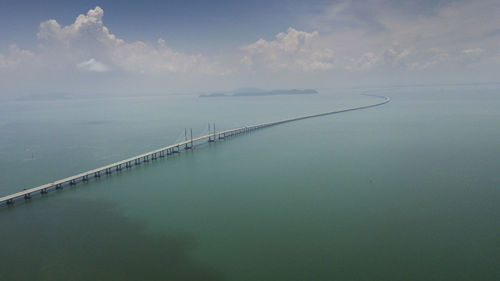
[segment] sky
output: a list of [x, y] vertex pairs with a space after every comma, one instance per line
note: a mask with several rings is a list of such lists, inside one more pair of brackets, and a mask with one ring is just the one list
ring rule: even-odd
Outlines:
[[265, 89], [379, 87], [403, 85], [486, 83], [500, 83], [500, 0], [454, 1], [399, 1], [395, 0], [335, 1], [271, 1], [228, 1], [224, 0], [202, 1], [22, 1], [0, 0], [0, 98], [14, 98], [28, 96], [56, 96], [62, 93], [93, 96], [102, 95], [180, 94], [230, 90], [242, 87], [256, 87]]

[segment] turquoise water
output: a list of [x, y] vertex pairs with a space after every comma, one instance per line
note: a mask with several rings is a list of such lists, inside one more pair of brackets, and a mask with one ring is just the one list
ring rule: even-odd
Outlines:
[[[50, 194], [0, 211], [1, 239], [0, 280], [86, 280], [90, 279], [247, 280], [494, 280], [499, 276], [500, 146], [500, 102], [498, 89], [469, 88], [458, 89], [433, 88], [376, 91], [392, 98], [390, 103], [380, 107], [280, 125], [205, 146], [125, 172]], [[215, 122], [218, 130], [376, 102], [374, 97], [361, 96], [355, 91], [334, 92], [322, 91], [320, 95], [199, 99], [195, 97], [143, 98], [17, 102], [0, 104], [0, 195], [5, 195], [119, 160], [176, 142], [184, 137], [184, 128], [192, 128], [195, 135], [203, 134], [209, 122]]]

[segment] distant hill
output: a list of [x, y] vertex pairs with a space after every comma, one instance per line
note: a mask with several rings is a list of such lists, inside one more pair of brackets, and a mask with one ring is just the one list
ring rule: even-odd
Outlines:
[[228, 96], [227, 94], [223, 93], [211, 93], [209, 94], [202, 94], [198, 97], [221, 97]]
[[286, 89], [267, 91], [259, 89], [251, 88], [247, 88], [243, 89], [239, 89], [229, 93], [217, 93], [203, 94], [199, 97], [228, 97], [251, 96], [263, 96], [284, 95], [301, 95], [318, 94], [317, 90], [311, 89], [290, 89], [286, 90]]

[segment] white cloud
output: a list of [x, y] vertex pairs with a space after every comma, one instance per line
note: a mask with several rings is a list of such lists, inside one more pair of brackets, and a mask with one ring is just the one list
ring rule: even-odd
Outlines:
[[138, 41], [131, 43], [127, 43], [119, 44], [112, 52], [109, 57], [116, 65], [127, 71], [134, 71], [142, 73], [182, 73], [191, 72], [207, 74], [227, 74], [227, 70], [223, 69], [220, 65], [199, 54], [193, 55], [189, 55], [175, 51], [168, 47], [163, 39], [159, 39], [156, 45], [144, 42]]
[[275, 72], [298, 70], [305, 72], [315, 71], [347, 70], [348, 72], [393, 71], [397, 72], [408, 71], [428, 71], [434, 69], [441, 72], [443, 68], [452, 69], [462, 69], [472, 66], [488, 65], [493, 68], [497, 60], [492, 59], [500, 56], [500, 32], [498, 32], [500, 25], [500, 2], [492, 0], [484, 0], [469, 2], [450, 2], [434, 6], [425, 12], [413, 9], [402, 8], [390, 1], [368, 1], [361, 3], [348, 0], [316, 7], [317, 12], [304, 17], [304, 23], [317, 30], [323, 31], [321, 35], [316, 31], [310, 33], [290, 28], [285, 32], [279, 33], [274, 40], [269, 41], [261, 39], [252, 44], [240, 48], [245, 52], [239, 62], [255, 69], [269, 69]]
[[252, 44], [240, 47], [246, 53], [241, 60], [242, 64], [251, 65], [257, 62], [260, 66], [264, 66], [272, 71], [289, 70], [311, 71], [320, 70], [327, 70], [333, 68], [333, 54], [331, 50], [327, 48], [319, 48], [315, 46], [315, 42], [319, 36], [317, 31], [310, 33], [303, 31], [299, 31], [290, 27], [286, 33], [282, 32], [276, 35], [276, 39], [272, 41], [268, 41], [261, 39]]
[[104, 64], [98, 61], [93, 58], [92, 58], [88, 60], [77, 64], [77, 68], [82, 71], [95, 72], [105, 72], [109, 70], [109, 68]]
[[480, 60], [485, 64], [491, 64], [494, 60], [486, 61], [487, 55], [494, 57], [500, 53], [500, 35], [498, 31], [500, 26], [500, 1], [490, 0], [448, 2], [433, 6], [427, 12], [416, 9], [418, 5], [407, 10], [396, 9], [397, 3], [390, 1], [365, 1], [362, 5], [356, 1], [343, 1], [318, 8], [321, 12], [305, 16], [303, 21], [324, 34], [318, 38], [319, 44], [331, 48], [335, 55], [336, 66], [352, 71], [357, 70], [372, 70], [380, 68], [404, 71], [428, 70], [434, 68], [449, 67], [463, 67], [472, 64], [477, 65]]
[[163, 39], [159, 39], [157, 44], [139, 41], [129, 42], [119, 38], [110, 32], [103, 22], [104, 11], [99, 7], [88, 11], [86, 15], [80, 14], [73, 23], [63, 27], [54, 19], [41, 23], [37, 36], [41, 42], [41, 54], [44, 58], [47, 66], [58, 68], [77, 65], [79, 70], [96, 71], [106, 71], [111, 68], [106, 65], [110, 65], [115, 69], [132, 72], [158, 74], [181, 73], [189, 72], [205, 74], [225, 74], [229, 73], [218, 64], [199, 54], [193, 55], [175, 51], [168, 47]]
[[30, 51], [21, 49], [16, 45], [14, 44], [9, 46], [9, 51], [7, 55], [0, 54], [0, 70], [16, 70], [21, 69], [25, 65], [31, 63], [35, 59], [35, 55]]
[[345, 69], [353, 71], [358, 71], [369, 70], [375, 67], [381, 60], [381, 58], [377, 56], [373, 53], [371, 52], [367, 52], [362, 55], [358, 58], [351, 58], [349, 64], [345, 65]]
[[480, 48], [474, 48], [472, 49], [467, 49], [462, 51], [464, 54], [469, 55], [474, 55], [472, 56], [478, 55], [482, 55], [480, 54], [484, 53], [484, 50]]
[[241, 58], [240, 62], [243, 64], [248, 66], [252, 66], [253, 65], [253, 61], [250, 57], [245, 55], [245, 56], [242, 57], [244, 58]]
[[80, 14], [76, 19], [74, 23], [65, 27], [61, 27], [57, 21], [53, 19], [44, 22], [40, 24], [39, 31], [37, 35], [39, 39], [46, 40], [50, 43], [58, 42], [63, 44], [67, 47], [78, 47], [78, 43], [83, 44], [94, 43], [98, 42], [109, 47], [124, 43], [123, 39], [118, 39], [115, 35], [111, 34], [107, 28], [103, 24], [102, 18], [105, 12], [99, 7], [97, 7], [88, 11], [86, 15]]
[[[148, 89], [162, 91], [167, 88], [176, 90], [238, 87], [245, 84], [263, 87], [280, 87], [284, 84], [300, 87], [313, 87], [317, 84], [326, 87], [342, 84], [359, 84], [364, 79], [386, 84], [401, 83], [397, 79], [419, 83], [419, 77], [433, 81], [487, 81], [497, 81], [495, 74], [500, 71], [500, 2], [496, 0], [456, 1], [445, 1], [435, 5], [423, 4], [385, 0], [345, 1], [340, 0], [312, 8], [313, 13], [306, 15], [302, 9], [295, 18], [301, 18], [301, 22], [290, 22], [304, 29], [290, 28], [272, 38], [249, 40], [239, 48], [216, 57], [208, 57], [204, 54], [189, 53], [171, 48], [163, 39], [153, 42], [125, 40], [114, 35], [104, 24], [104, 11], [98, 7], [78, 16], [72, 24], [62, 25], [53, 19], [40, 23], [37, 46], [29, 50], [12, 45], [0, 54], [0, 90], [10, 88], [14, 92], [20, 90], [38, 89], [42, 83], [49, 89], [63, 85], [71, 91], [75, 88], [90, 92], [92, 88], [122, 89], [133, 91]], [[103, 75], [78, 75], [78, 71], [99, 72]], [[432, 6], [424, 11], [418, 10], [422, 6]]]

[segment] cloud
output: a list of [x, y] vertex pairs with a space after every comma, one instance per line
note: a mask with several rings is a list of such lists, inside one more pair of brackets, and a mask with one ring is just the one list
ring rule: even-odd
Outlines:
[[68, 44], [77, 42], [80, 39], [95, 41], [99, 41], [105, 43], [119, 44], [124, 42], [123, 40], [116, 38], [116, 36], [110, 33], [108, 29], [103, 24], [102, 19], [104, 15], [104, 11], [99, 7], [97, 7], [88, 11], [86, 15], [80, 14], [76, 19], [74, 23], [65, 27], [61, 27], [57, 21], [53, 19], [44, 22], [40, 24], [39, 31], [37, 35], [39, 39], [50, 40], [55, 40], [67, 43]]
[[312, 13], [303, 17], [304, 24], [316, 30], [310, 33], [292, 28], [278, 34], [274, 40], [260, 39], [252, 44], [239, 48], [245, 52], [241, 55], [240, 63], [254, 70], [271, 70], [272, 72], [297, 71], [301, 72], [342, 70], [350, 72], [392, 71], [396, 72], [407, 71], [411, 72], [450, 69], [461, 69], [486, 65], [493, 68], [497, 60], [492, 59], [500, 56], [500, 32], [499, 34], [500, 17], [496, 16], [500, 11], [500, 2], [493, 0], [427, 3], [423, 5], [401, 5], [392, 1], [378, 0], [360, 2], [348, 0], [317, 6]]
[[17, 45], [13, 44], [9, 46], [9, 51], [7, 55], [0, 54], [0, 70], [17, 70], [22, 69], [22, 67], [26, 65], [31, 63], [35, 59], [35, 55], [31, 52], [20, 48]]
[[249, 56], [245, 55], [246, 56], [243, 56], [240, 60], [241, 63], [247, 66], [251, 67], [253, 65], [253, 61]]
[[276, 39], [272, 41], [268, 41], [261, 39], [252, 44], [240, 47], [246, 53], [241, 60], [242, 63], [251, 66], [256, 62], [260, 65], [262, 65], [273, 71], [288, 70], [313, 71], [318, 70], [327, 70], [333, 68], [333, 55], [331, 50], [327, 48], [317, 48], [315, 42], [319, 36], [317, 31], [309, 33], [304, 31], [300, 31], [290, 27], [286, 33], [282, 32], [276, 35]]
[[80, 63], [76, 65], [78, 69], [82, 71], [93, 72], [105, 72], [109, 70], [109, 68], [104, 64], [98, 61], [93, 58], [92, 58], [88, 60]]
[[381, 58], [371, 52], [368, 52], [363, 54], [358, 58], [351, 58], [349, 63], [345, 65], [345, 69], [353, 71], [358, 71], [369, 70], [375, 67], [381, 60]]
[[368, 32], [379, 32], [387, 30], [385, 26], [378, 18], [379, 14], [375, 8], [377, 5], [372, 1], [341, 1], [332, 4], [322, 5], [319, 7], [320, 13], [307, 18], [308, 24], [324, 32], [331, 32], [339, 30], [360, 29], [366, 30]]
[[480, 48], [475, 48], [471, 49], [467, 49], [462, 51], [464, 54], [469, 55], [480, 55], [485, 52], [484, 51], [484, 50]]
[[[289, 22], [291, 27], [270, 38], [248, 39], [241, 47], [217, 56], [209, 56], [205, 53], [190, 53], [173, 47], [163, 39], [149, 42], [119, 38], [104, 25], [104, 10], [98, 7], [76, 17], [72, 23], [64, 25], [53, 19], [42, 22], [39, 27], [36, 44], [31, 48], [21, 48], [15, 44], [0, 52], [0, 91], [7, 92], [38, 90], [43, 83], [49, 89], [60, 87], [62, 91], [71, 91], [76, 88], [81, 91], [110, 90], [135, 92], [146, 89], [159, 92], [167, 88], [175, 90], [237, 87], [247, 85], [278, 88], [285, 84], [295, 87], [314, 87], [319, 83], [323, 88], [341, 84], [359, 84], [364, 79], [373, 83], [396, 84], [401, 82], [396, 79], [418, 83], [419, 76], [432, 82], [447, 81], [497, 81], [495, 74], [500, 71], [500, 2], [496, 0], [458, 1], [439, 0], [435, 1], [341, 0], [312, 2], [310, 10], [302, 9], [290, 19], [301, 19], [297, 22]], [[98, 72], [103, 75], [81, 75], [81, 71]], [[198, 44], [201, 37], [193, 39]]]
[[52, 19], [41, 23], [37, 36], [40, 41], [40, 50], [39, 54], [43, 59], [46, 67], [54, 69], [63, 69], [76, 66], [79, 70], [103, 72], [112, 69], [128, 72], [160, 74], [184, 73], [188, 72], [204, 74], [227, 74], [229, 71], [216, 62], [212, 61], [201, 54], [191, 54], [175, 51], [168, 47], [163, 39], [159, 39], [156, 44], [147, 42], [139, 41], [128, 42], [112, 34], [103, 22], [104, 11], [99, 6], [84, 14], [79, 15], [71, 25], [61, 26], [56, 20]]
[[323, 32], [323, 36], [318, 38], [318, 44], [332, 49], [335, 55], [336, 67], [354, 71], [363, 71], [379, 69], [402, 71], [426, 70], [445, 67], [450, 68], [478, 65], [478, 61], [491, 66], [492, 61], [487, 61], [487, 55], [495, 57], [499, 54], [500, 34], [498, 32], [500, 24], [500, 2], [493, 0], [467, 1], [441, 1], [425, 3], [421, 5], [399, 4], [393, 1], [376, 0], [360, 3], [356, 1], [343, 1], [316, 7], [321, 12], [311, 13], [303, 17], [304, 24]]
[[201, 54], [189, 55], [175, 51], [168, 47], [163, 39], [159, 39], [156, 45], [140, 41], [129, 43], [120, 44], [108, 55], [114, 64], [125, 70], [143, 73], [184, 73], [191, 72], [205, 74], [215, 74], [220, 75], [227, 74], [231, 71], [223, 68], [220, 64], [211, 61]]

